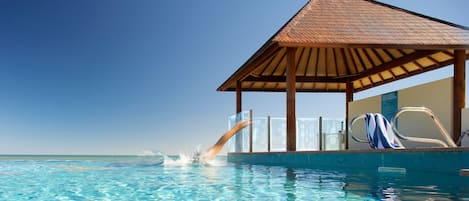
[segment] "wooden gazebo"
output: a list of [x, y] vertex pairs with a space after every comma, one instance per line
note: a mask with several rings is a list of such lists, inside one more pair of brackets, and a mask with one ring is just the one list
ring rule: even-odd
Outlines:
[[287, 151], [296, 151], [296, 135], [295, 92], [346, 92], [347, 115], [348, 113], [348, 102], [353, 101], [353, 93], [449, 65], [454, 64], [454, 83], [453, 137], [456, 142], [461, 128], [461, 110], [465, 105], [465, 62], [469, 57], [469, 28], [458, 25], [371, 0], [311, 0], [297, 13], [230, 77], [219, 87], [217, 91], [236, 91], [236, 112], [242, 112], [241, 91], [286, 92], [287, 102]]

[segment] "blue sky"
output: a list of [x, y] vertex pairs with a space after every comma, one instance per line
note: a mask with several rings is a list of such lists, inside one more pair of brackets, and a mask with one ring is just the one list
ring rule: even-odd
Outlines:
[[[224, 1], [213, 0], [195, 1], [143, 0], [138, 1], [122, 0], [84, 0], [78, 1], [62, 0], [24, 1], [2, 0], [0, 7], [0, 154], [138, 154], [145, 150], [158, 150], [170, 154], [182, 152], [190, 153], [197, 146], [210, 147], [227, 128], [227, 117], [235, 112], [235, 94], [217, 92], [216, 88], [242, 64], [307, 1], [256, 0]], [[384, 2], [469, 27], [469, 14], [463, 10], [469, 7], [469, 0], [452, 0], [451, 4], [442, 0], [382, 0]], [[343, 94], [302, 94], [297, 97], [297, 117], [342, 117], [345, 109]], [[281, 93], [245, 93], [243, 97], [243, 109], [253, 109], [256, 116], [268, 115], [285, 116], [285, 96]], [[356, 98], [366, 97], [453, 75], [451, 69], [446, 68], [428, 74], [357, 94]]]

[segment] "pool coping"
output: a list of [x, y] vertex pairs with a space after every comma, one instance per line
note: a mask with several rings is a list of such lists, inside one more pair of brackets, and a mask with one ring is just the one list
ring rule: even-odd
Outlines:
[[282, 151], [260, 152], [228, 152], [228, 154], [273, 154], [271, 153], [278, 154], [291, 154], [306, 153], [310, 154], [319, 153], [321, 154], [326, 153], [332, 153], [330, 154], [337, 153], [382, 153], [405, 152], [458, 152], [465, 152], [469, 151], [469, 147], [458, 147], [456, 148], [419, 148], [397, 149], [368, 149], [346, 150], [332, 150], [310, 151]]
[[228, 153], [228, 162], [239, 164], [264, 165], [306, 168], [331, 169], [351, 168], [356, 169], [373, 169], [377, 170], [384, 167], [402, 168], [409, 172], [414, 172], [419, 171], [459, 175], [461, 169], [469, 169], [469, 148], [429, 148], [407, 149], [394, 150], [390, 149], [384, 150], [350, 150], [328, 151], [307, 151], [285, 152], [255, 152], [251, 153], [239, 152], [232, 152]]

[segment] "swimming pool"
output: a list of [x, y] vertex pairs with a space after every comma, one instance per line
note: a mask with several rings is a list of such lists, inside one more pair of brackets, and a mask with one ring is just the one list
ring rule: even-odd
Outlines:
[[277, 166], [248, 165], [227, 163], [226, 157], [219, 157], [209, 164], [192, 164], [184, 159], [170, 159], [164, 160], [162, 156], [0, 156], [0, 200], [321, 200], [378, 200], [382, 199], [395, 200], [469, 200], [469, 178], [460, 176], [410, 173], [380, 173], [376, 171], [361, 171], [357, 169], [345, 171], [332, 171], [302, 168], [290, 168]]

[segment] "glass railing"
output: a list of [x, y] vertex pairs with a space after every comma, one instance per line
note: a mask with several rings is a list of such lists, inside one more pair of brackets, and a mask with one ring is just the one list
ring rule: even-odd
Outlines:
[[326, 150], [344, 150], [345, 148], [344, 124], [344, 119], [322, 118], [322, 122], [323, 146], [324, 144], [323, 149]]
[[[229, 117], [229, 128], [231, 128], [239, 121], [252, 119], [252, 124], [241, 131], [235, 136], [231, 138], [228, 144], [229, 147], [228, 152], [279, 152], [286, 151], [286, 118], [273, 117], [252, 117], [252, 113], [252, 111], [244, 111], [236, 115]], [[343, 135], [344, 125], [344, 119], [336, 118], [320, 118], [297, 118], [296, 123], [296, 143], [297, 151], [344, 150], [344, 139]]]
[[252, 131], [253, 149], [252, 147], [253, 152], [264, 152], [269, 149], [268, 148], [268, 137], [267, 132], [268, 134], [267, 125], [267, 121], [268, 123], [267, 117], [262, 118], [262, 117], [258, 118], [253, 118], [252, 121]]
[[[229, 151], [232, 152], [249, 152], [249, 127], [251, 126], [249, 126], [243, 129], [230, 139], [229, 143]], [[228, 126], [230, 130], [237, 122], [244, 120], [249, 120], [250, 118], [251, 111], [244, 111], [229, 117]]]
[[319, 150], [320, 143], [319, 142], [319, 131], [320, 133], [319, 126], [319, 118], [297, 118], [296, 123], [296, 150], [299, 151], [304, 151]]
[[[286, 119], [284, 118], [269, 118], [270, 120], [270, 132], [271, 130], [270, 137], [270, 141], [271, 147], [270, 151], [286, 151]], [[265, 135], [269, 135], [268, 133]]]

